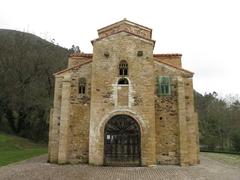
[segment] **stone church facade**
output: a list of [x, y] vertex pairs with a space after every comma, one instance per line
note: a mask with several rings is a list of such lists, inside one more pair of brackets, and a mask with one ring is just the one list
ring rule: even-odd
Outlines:
[[49, 138], [49, 162], [62, 164], [67, 163], [87, 163], [95, 165], [146, 166], [161, 164], [193, 165], [199, 163], [198, 124], [197, 114], [194, 109], [193, 86], [192, 78], [194, 73], [182, 68], [181, 61], [181, 54], [153, 54], [155, 42], [152, 38], [152, 29], [124, 19], [118, 22], [98, 30], [99, 37], [92, 41], [93, 49], [93, 54], [77, 53], [70, 55], [67, 69], [55, 73], [54, 106], [51, 111]]

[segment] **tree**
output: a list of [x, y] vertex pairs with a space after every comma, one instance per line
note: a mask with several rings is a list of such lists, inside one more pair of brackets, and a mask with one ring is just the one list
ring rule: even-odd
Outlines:
[[0, 31], [0, 51], [1, 49], [0, 58], [0, 79], [1, 77], [0, 86], [0, 130], [7, 132], [11, 132], [17, 135], [29, 138], [37, 141], [40, 140], [47, 140], [48, 132], [48, 125], [49, 113], [53, 100], [53, 86], [54, 80], [53, 73], [65, 67], [67, 63], [68, 50], [48, 42], [36, 36], [27, 33], [23, 33], [15, 31]]
[[234, 150], [238, 152], [240, 152], [240, 129], [235, 129], [237, 130], [234, 130], [231, 134], [232, 145]]
[[[204, 147], [208, 147], [209, 150], [214, 150], [229, 151], [233, 149], [233, 146], [236, 147], [235, 143], [238, 142], [237, 137], [235, 130], [238, 128], [240, 129], [240, 102], [238, 96], [229, 96], [224, 99], [218, 96], [219, 95], [215, 92], [202, 95], [196, 92], [195, 93], [195, 104], [199, 117], [200, 142]], [[232, 134], [234, 131], [234, 135]]]
[[74, 53], [81, 53], [79, 46], [72, 45], [72, 46], [69, 50], [69, 51], [71, 54]]

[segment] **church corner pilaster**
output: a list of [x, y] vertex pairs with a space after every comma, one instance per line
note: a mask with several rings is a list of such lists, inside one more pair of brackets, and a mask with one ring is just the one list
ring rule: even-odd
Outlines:
[[59, 140], [59, 147], [58, 158], [58, 162], [59, 164], [63, 164], [67, 163], [68, 159], [67, 157], [68, 153], [67, 154], [68, 148], [68, 137], [70, 112], [70, 104], [69, 100], [70, 100], [71, 81], [69, 76], [65, 76], [62, 82], [62, 94], [61, 113], [60, 125]]
[[184, 79], [182, 77], [178, 77], [177, 80], [177, 85], [178, 83], [177, 89], [178, 87], [177, 91], [178, 113], [179, 133], [179, 146], [180, 160], [180, 164], [181, 166], [185, 166], [188, 165], [188, 159], [187, 154], [188, 156], [187, 141], [187, 129], [186, 114], [185, 95], [184, 83]]

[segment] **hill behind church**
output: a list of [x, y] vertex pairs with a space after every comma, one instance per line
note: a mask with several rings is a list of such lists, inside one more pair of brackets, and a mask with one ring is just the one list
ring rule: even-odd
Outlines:
[[43, 140], [47, 140], [49, 111], [52, 102], [53, 94], [54, 80], [52, 74], [57, 71], [66, 67], [69, 50], [67, 49], [51, 43], [33, 34], [12, 30], [0, 29], [0, 107], [0, 131], [3, 131], [32, 139], [38, 141]]

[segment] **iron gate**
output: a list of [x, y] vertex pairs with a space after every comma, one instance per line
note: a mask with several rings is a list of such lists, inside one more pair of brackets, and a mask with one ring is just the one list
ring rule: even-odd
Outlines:
[[104, 140], [104, 156], [104, 161], [105, 165], [130, 166], [136, 166], [140, 165], [141, 161], [140, 163], [141, 158], [140, 157], [141, 153], [140, 144], [140, 130], [139, 126], [135, 120], [129, 116], [125, 115], [119, 115], [115, 116], [109, 120], [105, 127]]

